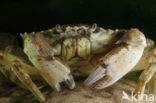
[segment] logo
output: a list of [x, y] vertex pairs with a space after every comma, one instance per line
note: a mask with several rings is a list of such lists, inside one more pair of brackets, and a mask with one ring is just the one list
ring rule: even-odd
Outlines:
[[130, 97], [124, 90], [122, 93], [123, 95], [121, 99], [122, 100], [126, 99], [124, 100], [134, 101], [150, 101], [148, 102], [153, 101], [155, 100], [153, 99], [155, 99], [153, 94], [143, 94], [139, 93], [138, 96], [138, 100], [136, 97], [136, 93], [135, 95], [133, 91], [132, 90]]

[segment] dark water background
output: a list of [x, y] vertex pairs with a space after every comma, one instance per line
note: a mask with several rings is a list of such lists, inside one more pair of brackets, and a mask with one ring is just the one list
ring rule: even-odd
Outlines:
[[103, 27], [107, 29], [108, 28], [114, 29], [119, 28], [127, 28], [125, 29], [134, 28], [138, 28], [142, 31], [143, 31], [146, 36], [156, 40], [156, 0], [1, 0], [0, 3], [0, 32], [7, 32], [19, 36], [19, 33], [37, 31], [47, 29], [56, 25], [57, 24], [90, 24], [97, 23], [98, 25]]

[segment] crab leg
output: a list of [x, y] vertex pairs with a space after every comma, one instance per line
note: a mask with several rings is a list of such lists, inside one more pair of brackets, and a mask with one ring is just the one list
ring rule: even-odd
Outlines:
[[15, 74], [10, 70], [9, 70], [6, 68], [5, 67], [3, 64], [0, 64], [0, 72], [2, 72], [2, 73], [5, 77], [9, 79], [16, 84], [21, 87], [25, 89], [27, 89], [20, 81], [17, 77], [16, 74]]
[[17, 60], [13, 65], [12, 70], [17, 76], [18, 78], [24, 85], [25, 86], [30, 90], [33, 94], [41, 103], [45, 102], [45, 100], [46, 100], [44, 96], [33, 82], [30, 77], [25, 71], [24, 73], [24, 69], [23, 71], [20, 64]]
[[156, 96], [156, 71], [154, 75], [148, 84], [148, 88], [149, 92], [150, 93], [154, 94], [155, 98]]
[[73, 78], [70, 72], [70, 71], [69, 67], [65, 66], [61, 61], [54, 57], [55, 50], [41, 37], [40, 38], [39, 34], [29, 34], [31, 35], [26, 34], [22, 36], [24, 40], [24, 51], [28, 56], [30, 60], [33, 64], [38, 70], [42, 76], [47, 82], [51, 87], [57, 91], [59, 91], [61, 90], [60, 83], [64, 81], [68, 85], [70, 89], [73, 89], [75, 85], [74, 79]]
[[[152, 51], [151, 55], [153, 56], [149, 57], [147, 62], [149, 63], [149, 67], [146, 68], [142, 73], [139, 78], [139, 82], [135, 90], [136, 97], [138, 98], [139, 94], [143, 94], [145, 89], [146, 84], [152, 79], [153, 76], [153, 81], [155, 77], [154, 75], [156, 70], [156, 56], [155, 58], [156, 54], [156, 49], [155, 47]], [[155, 94], [155, 85], [154, 87], [155, 83], [155, 80], [152, 85], [151, 83], [149, 83], [153, 86], [151, 86], [150, 90], [151, 93]], [[153, 91], [151, 91], [152, 90], [153, 88]]]
[[150, 65], [150, 67], [144, 70], [139, 78], [139, 84], [138, 82], [137, 86], [135, 90], [136, 98], [138, 98], [140, 94], [143, 94], [145, 89], [146, 84], [149, 82], [155, 73], [156, 69], [156, 64], [154, 63]]
[[0, 66], [0, 70], [3, 74], [14, 82], [18, 85], [22, 87], [31, 91], [34, 95], [41, 103], [45, 102], [45, 98], [43, 94], [40, 91], [36, 85], [34, 84], [29, 75], [29, 72], [31, 75], [31, 73], [36, 75], [38, 72], [32, 67], [31, 66], [24, 63], [18, 58], [17, 57], [12, 55], [12, 54], [6, 52], [0, 51], [0, 59], [1, 57], [0, 61], [1, 65]]
[[[102, 89], [111, 85], [117, 81], [130, 71], [136, 65], [140, 59], [146, 46], [146, 40], [144, 35], [139, 30], [135, 29], [132, 29], [128, 31], [116, 42], [116, 47], [104, 56], [99, 59], [99, 65], [95, 68], [98, 68], [85, 80], [84, 84], [85, 86], [89, 86], [93, 85], [92, 89], [95, 90]], [[104, 72], [105, 71], [107, 72]]]

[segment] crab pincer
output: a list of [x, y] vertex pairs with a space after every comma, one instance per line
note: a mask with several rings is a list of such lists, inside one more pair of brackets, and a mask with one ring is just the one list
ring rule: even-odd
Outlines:
[[31, 34], [31, 35], [26, 34], [22, 36], [24, 37], [23, 38], [25, 43], [24, 44], [24, 51], [28, 56], [30, 60], [37, 69], [41, 75], [54, 90], [59, 91], [61, 90], [60, 84], [61, 82], [65, 82], [69, 87], [71, 89], [73, 89], [75, 87], [75, 83], [72, 75], [71, 74], [69, 67], [63, 64], [60, 59], [56, 58], [54, 55], [55, 49], [53, 49], [41, 36], [40, 38], [40, 34], [34, 34], [36, 35]]
[[92, 90], [97, 90], [105, 88], [113, 84], [121, 78], [126, 74], [137, 64], [141, 57], [146, 46], [146, 40], [144, 34], [137, 29], [130, 29], [132, 30], [128, 30], [115, 44], [117, 46], [104, 56], [99, 59], [99, 65], [96, 66], [96, 70], [91, 74], [89, 76], [84, 82], [84, 85], [90, 87], [91, 87]]

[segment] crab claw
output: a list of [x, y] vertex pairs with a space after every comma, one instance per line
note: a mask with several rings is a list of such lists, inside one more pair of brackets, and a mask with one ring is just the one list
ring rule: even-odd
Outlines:
[[96, 90], [104, 88], [109, 86], [109, 85], [113, 84], [113, 80], [112, 82], [111, 79], [112, 77], [108, 75], [105, 68], [100, 65], [101, 66], [98, 66], [96, 70], [91, 74], [89, 76], [84, 82], [83, 85], [85, 87], [89, 87], [92, 89], [90, 90], [95, 90], [96, 92]]
[[113, 84], [121, 78], [131, 70], [132, 70], [135, 65], [137, 64], [141, 57], [146, 46], [146, 40], [144, 35], [137, 29], [132, 29], [128, 31], [123, 36], [123, 37], [116, 42], [116, 47], [106, 54], [104, 57], [100, 58], [99, 62], [100, 64], [94, 69], [96, 69], [84, 82], [84, 86], [88, 86], [91, 87], [92, 90], [96, 90], [105, 88]]
[[97, 68], [93, 73], [89, 75], [87, 79], [84, 81], [83, 85], [84, 87], [88, 87], [95, 83], [95, 82], [99, 80], [105, 76], [105, 69], [102, 68], [102, 66], [101, 66], [97, 67]]
[[45, 39], [40, 36], [40, 34], [31, 34], [29, 35], [25, 34], [23, 38], [24, 38], [24, 51], [27, 55], [29, 59], [39, 72], [40, 74], [54, 90], [59, 91], [61, 90], [60, 82], [64, 82], [70, 87], [68, 88], [73, 89], [75, 87], [75, 83], [73, 78], [71, 74], [70, 68], [68, 66], [64, 65], [62, 61], [54, 55], [56, 51], [57, 50], [53, 49]]
[[70, 89], [74, 89], [75, 85], [75, 83], [72, 75], [69, 75], [67, 80], [65, 82], [68, 86]]
[[[49, 61], [49, 65], [47, 68], [45, 64], [44, 66], [45, 67], [44, 69], [46, 70], [41, 71], [41, 74], [46, 80], [49, 84], [50, 85], [57, 91], [61, 91], [61, 87], [60, 84], [61, 82], [65, 82], [71, 90], [72, 89], [75, 87], [75, 84], [73, 76], [72, 76], [69, 68], [61, 63], [60, 61], [54, 60], [50, 62]], [[43, 60], [42, 64], [44, 62]], [[46, 63], [47, 65], [47, 62]], [[57, 69], [54, 69], [55, 68]]]
[[[57, 91], [61, 91], [61, 87], [60, 84], [61, 82], [65, 82], [68, 86], [71, 90], [72, 89], [75, 87], [75, 83], [72, 75], [64, 72], [63, 71], [59, 71], [58, 74], [56, 70], [55, 73], [53, 71], [49, 71], [50, 73], [50, 75], [46, 76], [47, 75], [42, 75], [53, 88]], [[49, 79], [51, 78], [54, 80]], [[52, 82], [53, 80], [54, 82], [55, 83]]]

